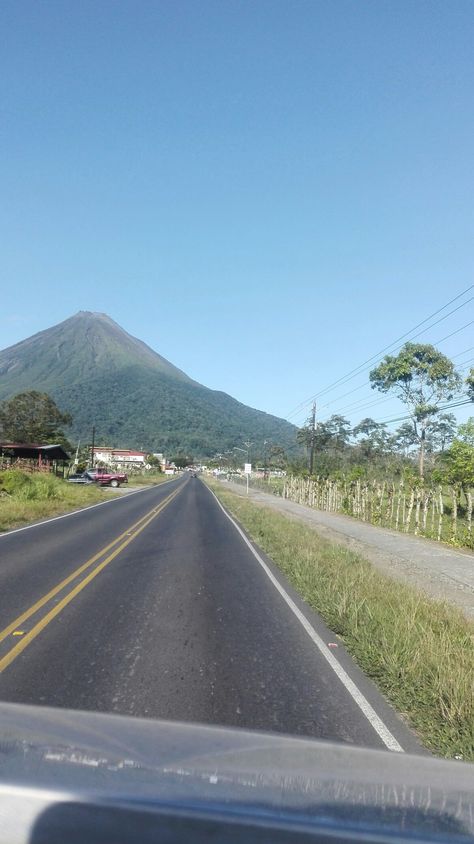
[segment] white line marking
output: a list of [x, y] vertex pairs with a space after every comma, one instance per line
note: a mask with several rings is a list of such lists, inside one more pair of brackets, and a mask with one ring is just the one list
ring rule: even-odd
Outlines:
[[[76, 510], [32, 524], [0, 533], [0, 538], [31, 529], [36, 527], [40, 527], [47, 524], [76, 515], [101, 506], [119, 501], [138, 493], [144, 492], [156, 487], [147, 486], [142, 489], [134, 490], [118, 497], [109, 499], [105, 501]], [[172, 481], [166, 481], [159, 485], [161, 488]]]
[[233, 525], [283, 599], [299, 621], [313, 642], [327, 661], [339, 679], [376, 732], [389, 750], [397, 752], [404, 752], [402, 747], [372, 707], [360, 690], [335, 658], [324, 642], [316, 632], [305, 616], [285, 590], [258, 553], [236, 521], [231, 517], [212, 490], [209, 490], [225, 515]]

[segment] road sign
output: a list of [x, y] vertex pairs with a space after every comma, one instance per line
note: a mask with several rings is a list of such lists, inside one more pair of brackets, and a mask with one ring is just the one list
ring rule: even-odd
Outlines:
[[251, 463], [245, 463], [244, 466], [244, 472], [245, 474], [250, 475], [252, 470], [252, 466]]

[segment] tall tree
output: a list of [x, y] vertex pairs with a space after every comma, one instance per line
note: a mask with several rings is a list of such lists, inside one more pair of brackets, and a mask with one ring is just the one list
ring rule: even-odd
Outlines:
[[327, 448], [332, 436], [332, 434], [326, 423], [321, 422], [316, 424], [314, 430], [311, 423], [309, 423], [297, 431], [296, 437], [297, 441], [307, 449], [309, 454], [311, 448], [313, 447], [316, 452], [320, 452]]
[[337, 451], [343, 451], [349, 441], [351, 433], [351, 426], [349, 421], [343, 416], [338, 414], [334, 414], [324, 423], [326, 430], [330, 436], [329, 445]]
[[418, 443], [418, 439], [412, 422], [405, 422], [397, 429], [391, 438], [391, 442], [394, 448], [408, 458], [408, 454], [411, 447]]
[[378, 423], [371, 418], [365, 418], [353, 428], [352, 434], [358, 441], [358, 447], [362, 456], [370, 460], [374, 455], [381, 454], [386, 450], [388, 443], [388, 436], [386, 430], [386, 425], [383, 423]]
[[444, 479], [449, 483], [459, 483], [466, 493], [467, 487], [474, 487], [474, 446], [467, 442], [455, 439], [448, 450], [442, 455], [442, 459], [444, 468]]
[[277, 468], [282, 469], [287, 465], [288, 459], [285, 450], [280, 446], [272, 444], [269, 451], [269, 462], [270, 466]]
[[470, 373], [466, 380], [466, 382], [468, 389], [468, 395], [471, 401], [474, 401], [474, 368], [471, 368]]
[[469, 417], [466, 422], [458, 426], [457, 434], [457, 438], [464, 442], [474, 446], [474, 417]]
[[427, 430], [427, 445], [430, 451], [437, 451], [444, 452], [446, 448], [453, 440], [456, 435], [457, 426], [456, 421], [456, 417], [451, 413], [441, 413], [432, 420]]
[[18, 394], [9, 400], [0, 403], [0, 430], [2, 439], [19, 443], [61, 444], [70, 448], [62, 427], [68, 426], [73, 422], [70, 414], [62, 412], [48, 394], [35, 391], [30, 391]]
[[432, 419], [439, 411], [441, 402], [450, 400], [460, 387], [462, 382], [451, 361], [433, 346], [428, 344], [416, 344], [407, 342], [396, 357], [387, 355], [379, 366], [372, 370], [369, 377], [373, 388], [385, 393], [392, 391], [403, 401], [409, 411], [420, 446], [419, 467], [420, 476], [423, 477], [427, 427]]

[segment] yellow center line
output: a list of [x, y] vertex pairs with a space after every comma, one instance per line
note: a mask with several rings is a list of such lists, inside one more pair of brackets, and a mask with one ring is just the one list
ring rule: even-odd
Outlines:
[[70, 583], [91, 566], [119, 542], [123, 540], [122, 544], [73, 589], [70, 593], [27, 634], [19, 644], [23, 646], [18, 650], [18, 645], [10, 651], [0, 662], [0, 673], [17, 656], [16, 651], [21, 652], [26, 646], [63, 607], [109, 563], [176, 497], [183, 488], [180, 487], [165, 498], [162, 502], [147, 513], [110, 543], [52, 589], [0, 632], [0, 642], [19, 627], [26, 620], [33, 615]]

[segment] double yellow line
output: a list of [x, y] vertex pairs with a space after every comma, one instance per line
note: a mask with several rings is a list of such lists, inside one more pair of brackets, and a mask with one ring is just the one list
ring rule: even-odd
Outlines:
[[160, 503], [78, 568], [20, 615], [0, 632], [0, 643], [10, 635], [16, 632], [24, 623], [71, 583], [78, 578], [106, 554], [111, 551], [104, 559], [77, 584], [19, 640], [15, 646], [0, 659], [0, 673], [9, 666], [58, 614], [112, 561], [162, 512], [181, 491], [181, 487], [171, 493]]

